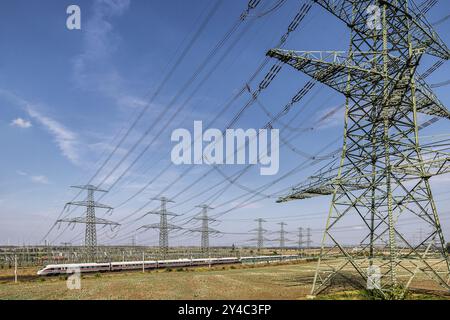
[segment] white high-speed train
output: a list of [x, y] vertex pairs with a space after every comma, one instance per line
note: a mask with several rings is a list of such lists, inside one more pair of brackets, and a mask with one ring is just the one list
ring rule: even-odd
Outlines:
[[226, 264], [247, 263], [259, 263], [297, 259], [300, 257], [296, 255], [289, 255], [281, 256], [279, 255], [273, 256], [236, 257], [216, 258], [184, 259], [172, 260], [146, 261], [113, 262], [107, 263], [90, 263], [68, 264], [53, 264], [45, 266], [45, 267], [37, 272], [37, 275], [41, 276], [73, 273], [78, 272], [82, 273], [119, 271], [147, 269], [168, 268], [181, 267], [202, 266]]

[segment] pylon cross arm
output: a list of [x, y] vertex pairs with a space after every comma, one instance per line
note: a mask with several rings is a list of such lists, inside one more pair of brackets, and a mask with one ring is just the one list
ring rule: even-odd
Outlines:
[[[369, 65], [365, 68], [361, 66], [354, 65], [352, 61], [346, 58], [338, 59], [336, 55], [317, 56], [317, 52], [306, 52], [277, 49], [272, 49], [267, 52], [268, 57], [275, 58], [285, 63], [343, 94], [348, 93], [348, 78], [349, 74], [353, 79], [358, 79], [365, 80], [372, 83], [380, 82], [384, 79], [382, 71], [371, 69]], [[355, 91], [359, 88], [351, 88]]]
[[[304, 183], [294, 189], [294, 191], [284, 197], [280, 197], [277, 201], [278, 203], [311, 198], [324, 195], [331, 195], [335, 190], [336, 186], [343, 186], [348, 191], [353, 191], [367, 189], [371, 185], [363, 181], [371, 175], [369, 174], [366, 175], [355, 175], [347, 177], [344, 177], [338, 180], [334, 177], [329, 177], [325, 179], [321, 179], [320, 183]], [[433, 151], [433, 158], [422, 161], [421, 164], [424, 167], [425, 173], [428, 177], [449, 173], [450, 171], [450, 154], [448, 153]], [[398, 165], [392, 168], [392, 171], [413, 176], [420, 177], [424, 174], [416, 163], [415, 165], [408, 164]], [[335, 191], [341, 192], [341, 188], [339, 188]], [[377, 184], [384, 184], [381, 181]], [[382, 171], [379, 172], [381, 175]]]
[[178, 229], [182, 229], [184, 228], [171, 224], [168, 223], [167, 226], [168, 229], [176, 230]]
[[113, 208], [107, 205], [102, 204], [94, 201], [95, 202], [85, 201], [74, 201], [72, 202], [68, 202], [67, 205], [71, 205], [89, 207], [87, 206], [91, 207], [102, 208], [112, 210]]
[[199, 232], [216, 233], [221, 233], [221, 232], [215, 229], [211, 228], [207, 228], [205, 229], [201, 227], [197, 228], [195, 228], [190, 230], [190, 231], [195, 232]]
[[154, 223], [156, 224], [145, 225], [140, 227], [138, 230], [141, 229], [156, 229], [160, 227], [160, 226], [159, 222], [158, 224]]
[[194, 220], [203, 220], [215, 222], [219, 220], [213, 219], [215, 218], [205, 217], [193, 217]]
[[[407, 19], [411, 26], [411, 34], [414, 36], [412, 40], [414, 47], [424, 47], [426, 52], [431, 55], [447, 60], [450, 58], [450, 54], [449, 50], [443, 41], [439, 37], [429, 23], [425, 23], [422, 16], [412, 8], [408, 8], [406, 13], [405, 8], [398, 6], [391, 1], [380, 1], [380, 5], [386, 4], [387, 16], [397, 16], [401, 19]], [[319, 5], [345, 23], [354, 30], [369, 37], [373, 35], [374, 31], [367, 26], [367, 14], [360, 15], [355, 19], [353, 12], [365, 12], [369, 6], [375, 3], [371, 0], [361, 0], [357, 1], [351, 0], [313, 0]]]
[[[161, 229], [161, 225], [158, 223], [154, 223], [156, 224], [144, 225], [137, 229]], [[166, 227], [167, 229], [171, 229], [173, 230], [178, 229], [182, 229], [181, 227], [171, 224], [167, 224]]]
[[91, 190], [97, 192], [103, 192], [105, 193], [109, 191], [105, 190], [104, 190], [97, 187], [93, 185], [78, 185], [76, 186], [72, 186], [70, 187], [84, 190]]
[[[432, 159], [422, 161], [421, 164], [425, 167], [425, 172], [428, 177], [445, 174], [450, 172], [450, 154], [446, 153], [442, 153], [436, 152], [436, 156]], [[415, 165], [402, 165], [394, 168], [395, 172], [400, 172], [404, 174], [415, 175], [419, 175], [417, 168], [417, 164]]]
[[437, 97], [429, 86], [424, 80], [419, 77], [416, 77], [416, 82], [417, 104], [417, 111], [424, 114], [432, 115], [437, 116], [443, 118], [450, 119], [450, 112], [444, 105]]
[[[336, 185], [345, 186], [345, 190], [359, 190], [367, 188], [369, 184], [358, 181], [350, 181], [355, 180], [354, 176], [351, 180], [346, 181], [342, 180], [337, 181], [335, 177], [332, 177], [320, 182], [313, 185], [307, 183], [303, 184], [303, 186], [295, 188], [293, 192], [292, 192], [286, 196], [282, 197], [277, 200], [278, 203], [311, 198], [321, 196], [327, 195], [331, 195], [335, 191]], [[340, 193], [340, 187], [336, 190]], [[357, 180], [360, 180], [357, 176]]]
[[165, 211], [164, 213], [160, 210], [158, 211], [151, 211], [146, 213], [145, 215], [153, 214], [158, 215], [165, 214], [163, 215], [170, 216], [179, 216], [179, 214], [174, 214], [176, 213]]
[[119, 223], [108, 220], [101, 218], [95, 218], [95, 222], [94, 222], [95, 224], [112, 225], [118, 226], [120, 225]]
[[113, 225], [117, 226], [121, 225], [119, 223], [104, 219], [100, 218], [95, 218], [95, 220], [91, 221], [89, 218], [89, 221], [86, 217], [82, 216], [84, 217], [79, 217], [71, 219], [61, 219], [57, 221], [58, 223], [62, 222], [71, 223], [80, 223], [85, 224], [89, 223], [90, 224], [109, 225]]
[[[364, 86], [366, 85], [384, 81], [385, 77], [381, 71], [373, 67], [369, 60], [362, 65], [355, 65], [352, 59], [348, 59], [335, 52], [326, 52], [323, 54], [317, 51], [294, 51], [278, 49], [272, 49], [267, 52], [268, 56], [275, 58], [285, 63], [319, 81], [327, 85], [337, 91], [343, 94], [348, 94], [348, 77], [358, 81], [358, 85], [351, 88], [352, 94], [356, 96], [360, 95], [362, 99], [372, 99], [367, 94]], [[434, 94], [424, 80], [417, 79], [417, 112], [433, 116], [443, 117], [450, 120], [450, 113]], [[390, 101], [384, 101], [386, 105], [392, 105], [392, 112], [398, 107], [399, 103], [395, 101], [394, 95]], [[404, 65], [405, 63], [392, 56], [390, 63], [396, 67]], [[397, 74], [393, 74], [387, 77], [394, 83], [403, 84], [400, 80], [396, 79]], [[366, 55], [370, 56], [373, 53], [367, 52], [352, 53], [355, 55]]]

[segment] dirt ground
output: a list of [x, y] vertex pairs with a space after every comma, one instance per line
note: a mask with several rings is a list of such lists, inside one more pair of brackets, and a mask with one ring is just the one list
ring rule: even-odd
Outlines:
[[[301, 262], [288, 264], [263, 266], [258, 265], [236, 266], [221, 266], [209, 269], [203, 268], [176, 270], [156, 270], [143, 273], [138, 271], [121, 273], [107, 273], [87, 275], [82, 275], [81, 290], [69, 290], [66, 285], [66, 278], [57, 276], [41, 278], [34, 276], [36, 269], [19, 270], [19, 282], [14, 284], [13, 270], [0, 270], [0, 299], [148, 299], [229, 299], [233, 300], [250, 299], [285, 300], [306, 299], [310, 292], [314, 273], [315, 262]], [[323, 299], [359, 299], [363, 298], [357, 291], [341, 291], [317, 297]], [[450, 299], [442, 292], [437, 295], [428, 290], [433, 285], [423, 281], [422, 293], [411, 298], [426, 299]]]

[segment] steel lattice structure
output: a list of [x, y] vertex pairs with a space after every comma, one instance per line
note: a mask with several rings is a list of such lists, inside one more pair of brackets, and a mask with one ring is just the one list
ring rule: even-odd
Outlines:
[[303, 229], [304, 228], [300, 227], [298, 229], [298, 249], [300, 250], [302, 249], [304, 244], [303, 237]]
[[257, 250], [260, 251], [264, 246], [264, 240], [270, 240], [263, 236], [268, 231], [262, 227], [262, 224], [267, 221], [261, 218], [259, 218], [254, 221], [258, 222], [258, 227], [255, 229], [250, 230], [250, 232], [255, 232], [257, 233], [257, 237], [254, 239], [250, 239], [250, 241], [256, 241], [257, 243]]
[[169, 247], [169, 230], [174, 230], [181, 229], [180, 227], [172, 224], [168, 223], [168, 216], [178, 216], [178, 214], [172, 213], [167, 211], [167, 203], [175, 201], [169, 199], [165, 197], [155, 198], [151, 200], [161, 200], [161, 209], [158, 211], [152, 211], [145, 214], [155, 214], [160, 216], [160, 222], [158, 223], [143, 226], [138, 229], [159, 229], [159, 248], [160, 254], [164, 257], [167, 255]]
[[311, 240], [311, 229], [309, 228], [306, 229], [306, 241], [303, 240], [304, 236], [304, 232], [303, 234], [304, 229], [301, 227], [299, 227], [298, 230], [298, 248], [301, 249], [305, 247], [310, 249], [312, 241]]
[[96, 259], [97, 238], [96, 229], [96, 225], [109, 225], [114, 228], [120, 225], [115, 222], [100, 218], [96, 218], [95, 213], [95, 208], [107, 209], [107, 213], [113, 211], [112, 207], [99, 203], [94, 200], [94, 192], [107, 192], [106, 190], [102, 190], [92, 185], [83, 185], [81, 186], [71, 186], [74, 188], [82, 189], [88, 191], [87, 199], [84, 201], [75, 201], [66, 203], [66, 208], [72, 205], [86, 207], [86, 214], [85, 216], [68, 219], [61, 219], [56, 222], [58, 223], [65, 222], [71, 224], [81, 223], [86, 225], [85, 234], [85, 245], [87, 253], [87, 257], [89, 261], [95, 261]]
[[212, 228], [209, 226], [209, 222], [213, 221], [213, 222], [218, 220], [216, 220], [208, 217], [208, 209], [210, 210], [214, 209], [207, 205], [200, 205], [196, 207], [198, 207], [202, 209], [201, 216], [199, 217], [194, 217], [195, 220], [200, 220], [202, 224], [203, 225], [199, 228], [193, 229], [190, 231], [196, 232], [200, 232], [201, 234], [201, 252], [206, 255], [209, 254], [210, 249], [209, 240], [211, 234], [220, 234], [221, 232]]
[[310, 248], [312, 243], [311, 236], [311, 228], [307, 228], [306, 241], [306, 248]]
[[279, 241], [279, 246], [282, 251], [285, 247], [285, 245], [286, 241], [290, 241], [290, 240], [286, 238], [286, 233], [287, 233], [285, 229], [283, 228], [287, 225], [285, 222], [281, 222], [277, 224], [280, 225], [280, 229], [279, 234], [280, 235], [278, 239], [274, 239], [274, 241]]
[[[350, 272], [357, 274], [362, 284], [370, 281], [375, 266], [380, 272], [381, 284], [374, 289], [387, 298], [394, 288], [404, 293], [418, 273], [425, 274], [447, 289], [450, 270], [448, 257], [436, 207], [430, 187], [430, 178], [450, 171], [450, 154], [447, 149], [439, 150], [431, 145], [422, 146], [419, 141], [418, 113], [450, 120], [450, 113], [439, 100], [416, 70], [424, 53], [447, 61], [450, 55], [448, 49], [412, 1], [406, 0], [372, 1], [366, 0], [314, 0], [317, 4], [345, 23], [351, 31], [349, 53], [335, 51], [327, 52], [304, 52], [273, 49], [268, 52], [269, 56], [278, 59], [344, 95], [346, 100], [344, 139], [342, 154], [339, 164], [326, 172], [320, 172], [309, 181], [295, 188], [292, 193], [280, 199], [279, 202], [331, 194], [332, 199], [311, 294], [316, 295]], [[358, 219], [364, 227], [359, 233], [359, 245], [362, 250], [357, 252], [346, 247], [337, 230], [350, 219]], [[402, 222], [405, 218], [428, 228], [419, 245], [414, 245], [407, 234], [402, 232]], [[373, 5], [378, 14], [375, 21], [368, 14], [367, 8]]]

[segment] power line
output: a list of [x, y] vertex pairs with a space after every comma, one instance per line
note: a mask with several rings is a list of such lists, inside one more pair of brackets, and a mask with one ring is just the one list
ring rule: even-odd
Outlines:
[[[169, 104], [170, 108], [175, 102], [188, 88], [206, 66], [209, 61], [216, 55], [218, 51], [232, 35], [246, 18], [251, 10], [255, 9], [261, 0], [250, 0], [247, 9], [243, 12], [238, 20], [222, 39], [217, 43], [197, 69], [193, 75], [185, 84], [178, 93], [177, 93]], [[167, 111], [163, 110], [156, 119], [141, 136], [137, 141], [107, 175], [102, 180], [99, 185], [100, 186], [107, 181], [114, 171], [116, 171], [151, 131], [156, 123], [162, 118]], [[110, 191], [125, 175], [137, 162], [153, 143], [157, 139], [155, 138], [163, 134], [161, 129], [159, 132], [150, 143], [149, 142], [140, 153], [119, 177], [113, 183], [109, 188]], [[119, 206], [123, 205], [147, 188], [152, 183], [149, 183], [137, 193], [128, 199], [125, 203], [121, 203]], [[172, 116], [171, 120], [178, 114], [180, 110], [177, 110]], [[170, 166], [163, 170], [165, 172]], [[161, 128], [165, 130], [165, 125]], [[174, 68], [178, 65], [175, 63]], [[203, 82], [207, 80], [204, 78]], [[207, 21], [203, 24], [206, 25]]]
[[[203, 31], [210, 20], [219, 7], [223, 0], [218, 0], [213, 6], [193, 37], [177, 59], [168, 73], [162, 81], [148, 102], [141, 111], [122, 137], [89, 180], [87, 184], [88, 186], [97, 177], [116, 153], [139, 122], [150, 107], [163, 88], [172, 76], [178, 67], [187, 55], [187, 54], [198, 39], [200, 35]], [[55, 223], [43, 238], [46, 238], [53, 229], [56, 223]], [[73, 201], [81, 194], [81, 190], [72, 200]], [[63, 215], [64, 208], [59, 215], [57, 220]]]
[[[308, 12], [310, 8], [310, 4], [307, 5], [303, 4], [299, 12], [289, 26], [288, 30], [285, 34], [280, 40], [280, 44], [284, 44], [284, 43], [291, 32], [293, 32], [298, 26], [298, 25]], [[170, 184], [169, 186], [162, 190], [160, 194], [165, 192], [172, 186], [185, 176], [193, 167], [190, 167]], [[140, 211], [147, 206], [151, 202], [147, 202], [147, 203], [137, 210], [136, 210], [121, 220], [122, 221], [134, 215]], [[260, 86], [267, 87], [268, 83], [273, 79], [273, 75], [266, 75], [265, 79]], [[146, 189], [154, 180], [154, 179], [149, 183], [145, 187], [138, 191], [139, 193]], [[162, 171], [164, 172], [171, 167], [172, 164], [170, 164]], [[237, 117], [235, 116], [231, 122], [231, 124], [236, 121]], [[132, 199], [136, 194], [126, 200], [126, 202]], [[274, 71], [273, 67], [269, 73], [272, 74]], [[239, 113], [241, 116], [243, 108], [241, 109]], [[254, 73], [254, 77], [257, 74], [258, 70]], [[241, 91], [243, 92], [245, 90], [245, 86]], [[205, 178], [209, 173], [204, 175]], [[247, 102], [246, 106], [250, 105]], [[120, 206], [124, 204], [125, 203], [121, 203]], [[266, 63], [264, 61], [263, 65]], [[212, 172], [212, 170], [209, 171]]]

